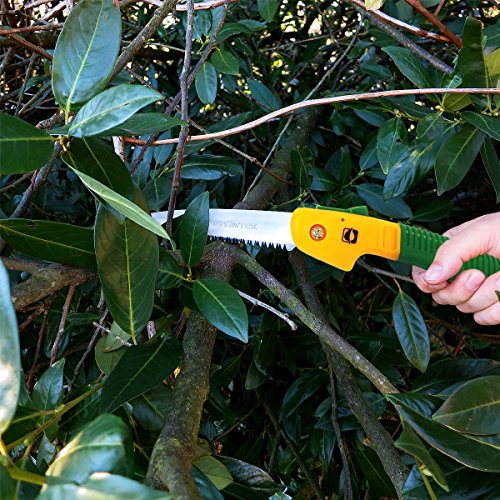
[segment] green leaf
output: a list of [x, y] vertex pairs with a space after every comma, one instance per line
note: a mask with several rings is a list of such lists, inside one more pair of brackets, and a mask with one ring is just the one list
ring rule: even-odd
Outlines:
[[169, 252], [162, 248], [161, 247], [159, 258], [158, 272], [156, 280], [155, 289], [167, 289], [175, 287], [178, 284], [182, 277], [182, 272], [175, 258]]
[[181, 178], [186, 179], [213, 180], [217, 180], [226, 175], [233, 176], [239, 176], [243, 175], [243, 170], [239, 162], [233, 158], [206, 154], [186, 159], [181, 170]]
[[204, 192], [199, 195], [190, 203], [182, 217], [180, 228], [180, 245], [181, 253], [185, 263], [189, 266], [197, 264], [202, 257], [207, 238], [209, 222], [209, 192]]
[[471, 434], [490, 435], [500, 433], [500, 421], [498, 417], [500, 409], [500, 376], [488, 376], [469, 381], [457, 388], [448, 398], [433, 416], [434, 420], [458, 432]]
[[193, 284], [193, 296], [197, 306], [205, 318], [217, 328], [229, 336], [242, 340], [244, 342], [248, 342], [248, 315], [243, 301], [234, 288], [222, 280], [218, 279], [205, 279], [201, 280], [196, 280]]
[[0, 381], [0, 436], [9, 426], [11, 420], [16, 410], [20, 390], [21, 374], [21, 363], [20, 356], [19, 335], [16, 316], [10, 293], [10, 289], [8, 273], [0, 260]]
[[277, 110], [282, 106], [281, 101], [279, 97], [275, 92], [259, 81], [253, 79], [248, 81], [248, 85], [251, 92], [252, 97], [257, 101], [257, 104], [267, 110]]
[[144, 113], [136, 113], [124, 122], [110, 129], [102, 131], [99, 135], [112, 136], [137, 136], [166, 131], [171, 129], [174, 127], [184, 125], [185, 122], [176, 117], [171, 117], [155, 112], [148, 112]]
[[5, 113], [0, 113], [0, 174], [4, 175], [25, 173], [42, 167], [48, 160], [53, 150], [54, 144], [52, 137], [45, 132], [18, 118], [9, 115]]
[[214, 102], [218, 91], [218, 79], [216, 70], [210, 62], [206, 61], [200, 69], [195, 78], [195, 87], [199, 98], [203, 104], [210, 104]]
[[15, 480], [11, 478], [9, 473], [4, 465], [0, 464], [0, 497], [3, 500], [17, 500], [18, 496], [17, 492], [18, 484]]
[[73, 169], [86, 175], [103, 184], [110, 189], [127, 198], [131, 199], [134, 192], [133, 182], [127, 168], [121, 159], [116, 154], [111, 143], [102, 140], [97, 138], [85, 138], [83, 139], [73, 139], [70, 145], [70, 149], [63, 154], [62, 158], [65, 163]]
[[107, 375], [108, 375], [114, 370], [118, 363], [125, 353], [127, 351], [127, 347], [120, 347], [119, 349], [109, 350], [111, 351], [106, 350], [106, 343], [107, 337], [102, 337], [97, 343], [95, 347], [95, 357], [96, 363], [99, 369]]
[[312, 178], [310, 189], [314, 191], [322, 191], [326, 192], [331, 191], [335, 189], [337, 185], [336, 181], [332, 174], [325, 170], [320, 168], [312, 167], [309, 172]]
[[204, 500], [224, 500], [224, 498], [207, 476], [197, 467], [193, 465], [191, 473], [201, 498]]
[[110, 413], [126, 402], [146, 392], [161, 383], [164, 379], [168, 378], [179, 364], [182, 356], [182, 349], [180, 344], [176, 339], [165, 336], [162, 340], [154, 340], [145, 344], [128, 348], [109, 376], [102, 390], [101, 403], [101, 413]]
[[[130, 220], [121, 218], [113, 211], [101, 206], [97, 212], [94, 235], [96, 255], [99, 275], [108, 307], [111, 315], [121, 328], [133, 336], [139, 333], [149, 320], [153, 307], [155, 283], [158, 268], [159, 248], [157, 238], [149, 231]], [[137, 187], [136, 202], [145, 207], [145, 200]]]
[[278, 0], [257, 0], [257, 4], [258, 10], [261, 16], [268, 22], [272, 21], [277, 11], [278, 7]]
[[113, 472], [123, 468], [125, 462], [130, 455], [129, 443], [130, 437], [130, 430], [126, 423], [116, 415], [105, 414], [98, 417], [90, 423], [71, 440], [61, 451], [56, 459], [49, 467], [46, 474], [53, 483], [65, 483], [69, 482], [79, 484], [85, 483], [94, 472]]
[[296, 147], [290, 151], [290, 156], [294, 173], [295, 181], [301, 189], [306, 189], [310, 187], [312, 183], [312, 179], [309, 171], [314, 167], [314, 155], [308, 146], [304, 146], [302, 147]]
[[461, 118], [466, 122], [474, 126], [483, 132], [488, 135], [493, 139], [500, 141], [500, 123], [498, 117], [489, 116], [482, 114], [466, 111], [461, 114]]
[[500, 204], [500, 170], [498, 167], [500, 163], [492, 140], [488, 137], [486, 137], [480, 151], [483, 162], [491, 181], [496, 193], [496, 202]]
[[160, 211], [169, 199], [171, 194], [172, 180], [168, 177], [162, 176], [160, 177], [156, 177], [150, 180], [144, 187], [143, 192], [147, 200], [149, 208], [153, 211]]
[[109, 352], [119, 349], [127, 345], [132, 345], [128, 342], [131, 340], [131, 336], [129, 332], [124, 331], [116, 322], [113, 322], [109, 330], [110, 333], [101, 338], [104, 340], [104, 351]]
[[422, 118], [419, 122], [416, 128], [417, 138], [422, 141], [426, 141], [430, 142], [436, 139], [442, 135], [446, 128], [446, 123], [443, 119], [441, 113], [430, 113]]
[[484, 134], [474, 127], [470, 125], [464, 125], [461, 130], [444, 141], [438, 153], [436, 160], [435, 169], [439, 195], [457, 186], [463, 179], [471, 167], [484, 141]]
[[[131, 201], [80, 171], [74, 170], [86, 187], [100, 198], [106, 202], [118, 212], [143, 228], [163, 238], [170, 239], [170, 238], [162, 226], [146, 212], [146, 204], [145, 200], [139, 205]], [[141, 197], [143, 198], [142, 192]]]
[[84, 483], [78, 485], [72, 483], [51, 485], [38, 496], [36, 500], [59, 500], [63, 499], [86, 500], [169, 500], [171, 497], [167, 492], [155, 490], [136, 481], [122, 476], [100, 472], [96, 472], [89, 477]]
[[396, 197], [386, 200], [383, 195], [383, 187], [376, 184], [363, 183], [357, 186], [356, 190], [358, 194], [369, 207], [385, 216], [397, 218], [410, 218], [412, 215], [411, 209], [402, 198]]
[[377, 138], [377, 157], [384, 173], [387, 174], [393, 166], [405, 158], [409, 156], [409, 147], [405, 144], [407, 137], [407, 133], [403, 121], [398, 116], [387, 121], [380, 127]]
[[197, 459], [194, 465], [202, 471], [215, 486], [219, 490], [223, 489], [233, 482], [232, 477], [225, 465], [213, 456], [202, 456]]
[[394, 46], [389, 46], [382, 49], [394, 62], [402, 74], [412, 82], [418, 88], [434, 87], [439, 86], [439, 81], [441, 77], [435, 69], [416, 56], [414, 52], [407, 48]]
[[451, 430], [435, 422], [430, 418], [413, 409], [407, 394], [392, 394], [385, 397], [393, 403], [400, 414], [420, 437], [442, 453], [467, 466], [478, 470], [490, 472], [500, 472], [500, 436], [480, 436], [468, 434], [461, 434]]
[[131, 401], [133, 416], [142, 428], [154, 433], [159, 434], [169, 416], [172, 398], [172, 389], [163, 384], [159, 384], [152, 389]]
[[229, 51], [221, 49], [217, 49], [211, 57], [211, 61], [216, 70], [221, 73], [226, 74], [237, 75], [239, 72], [239, 62], [238, 58]]
[[364, 0], [365, 8], [368, 10], [380, 10], [384, 4], [386, 0]]
[[96, 135], [123, 123], [135, 113], [143, 107], [156, 101], [162, 100], [163, 96], [158, 92], [150, 88], [139, 85], [133, 85], [123, 84], [105, 90], [90, 100], [82, 107], [73, 120], [69, 129], [69, 135], [81, 138]]
[[35, 385], [31, 396], [34, 407], [42, 411], [52, 410], [56, 408], [62, 403], [64, 391], [63, 385], [64, 379], [63, 380], [65, 361], [65, 357], [55, 363], [47, 369], [39, 379]]
[[419, 462], [425, 466], [426, 471], [421, 473], [428, 472], [434, 479], [445, 491], [449, 491], [449, 488], [445, 478], [439, 466], [429, 453], [420, 439], [411, 428], [411, 427], [403, 422], [403, 431], [395, 443], [395, 446], [400, 449], [416, 458]]
[[0, 219], [0, 233], [7, 243], [15, 249], [27, 254], [44, 260], [71, 265], [79, 267], [96, 268], [96, 264], [93, 239], [93, 228], [80, 227], [65, 223], [24, 219]]
[[426, 370], [430, 357], [430, 346], [429, 337], [426, 325], [421, 313], [415, 301], [400, 289], [391, 309], [395, 330], [406, 357], [416, 368], [422, 372]]
[[121, 43], [121, 18], [119, 9], [114, 6], [112, 0], [84, 0], [77, 3], [65, 23], [62, 31], [58, 38], [54, 54], [53, 67], [53, 78], [52, 82], [54, 95], [58, 104], [64, 109], [66, 115], [82, 106], [86, 102], [100, 92], [106, 85], [111, 77], [114, 65]]

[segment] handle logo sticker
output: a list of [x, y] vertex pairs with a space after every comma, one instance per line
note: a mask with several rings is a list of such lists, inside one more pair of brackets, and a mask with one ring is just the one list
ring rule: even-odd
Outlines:
[[358, 239], [358, 230], [357, 230], [353, 228], [344, 228], [343, 231], [342, 237], [342, 241], [349, 244], [356, 244]]

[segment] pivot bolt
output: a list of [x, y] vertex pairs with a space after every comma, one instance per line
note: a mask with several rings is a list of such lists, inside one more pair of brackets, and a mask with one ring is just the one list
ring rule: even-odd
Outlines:
[[312, 239], [316, 241], [319, 241], [323, 240], [326, 236], [326, 231], [325, 227], [319, 224], [316, 224], [311, 227], [309, 232]]

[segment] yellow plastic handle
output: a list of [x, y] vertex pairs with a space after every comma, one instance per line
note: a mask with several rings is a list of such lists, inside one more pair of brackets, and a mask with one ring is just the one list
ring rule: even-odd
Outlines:
[[298, 249], [311, 256], [345, 271], [350, 271], [358, 258], [366, 254], [381, 256], [393, 260], [397, 260], [400, 253], [400, 246], [401, 230], [399, 224], [361, 215], [353, 214], [331, 210], [308, 208], [298, 208], [293, 213], [291, 221], [291, 230], [294, 241]]

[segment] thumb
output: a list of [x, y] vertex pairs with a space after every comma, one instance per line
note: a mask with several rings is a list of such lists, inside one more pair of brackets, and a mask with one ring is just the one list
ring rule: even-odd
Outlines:
[[478, 231], [477, 228], [469, 227], [454, 235], [439, 247], [432, 264], [426, 272], [423, 279], [428, 283], [433, 285], [447, 281], [459, 272], [463, 264], [473, 258], [486, 253], [491, 250], [491, 240], [487, 231]]

